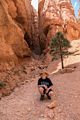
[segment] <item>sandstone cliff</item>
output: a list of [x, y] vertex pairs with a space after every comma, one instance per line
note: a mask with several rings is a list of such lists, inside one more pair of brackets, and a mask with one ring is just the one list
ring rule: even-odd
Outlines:
[[[32, 8], [31, 4], [29, 0], [24, 1], [26, 0], [0, 0], [0, 62], [2, 65], [3, 61], [6, 62], [10, 64], [14, 64], [18, 62], [18, 59], [19, 57], [30, 56], [31, 52], [30, 49], [31, 45], [31, 41], [29, 41], [32, 36], [33, 30], [34, 32], [34, 27], [33, 23], [34, 15], [33, 6]], [[24, 35], [28, 33], [29, 39], [24, 40]]]
[[39, 3], [39, 19], [40, 31], [43, 31], [46, 37], [46, 41], [49, 42], [54, 35], [55, 35], [56, 31], [60, 31], [64, 32], [65, 36], [70, 40], [76, 39], [80, 38], [80, 26], [77, 22], [76, 18], [74, 14], [74, 10], [73, 8], [70, 0], [40, 0]]
[[75, 17], [73, 8], [71, 4], [70, 0], [40, 0], [39, 3], [39, 12], [37, 13], [31, 4], [31, 0], [0, 0], [0, 52], [0, 64], [4, 64], [5, 61], [7, 67], [9, 65], [14, 66], [17, 62], [18, 64], [18, 58], [22, 58], [26, 56], [30, 56], [31, 55], [31, 51], [33, 51], [37, 54], [41, 54], [41, 50], [45, 49], [46, 45], [48, 45], [49, 42], [53, 36], [56, 32], [56, 31], [60, 31], [64, 32], [65, 36], [70, 40], [77, 39], [80, 37], [80, 26]]

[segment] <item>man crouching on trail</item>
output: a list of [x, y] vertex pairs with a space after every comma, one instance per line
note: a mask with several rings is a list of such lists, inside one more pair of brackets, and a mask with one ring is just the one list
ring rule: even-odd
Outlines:
[[53, 96], [53, 90], [52, 89], [53, 83], [51, 81], [48, 77], [48, 73], [46, 72], [44, 72], [39, 75], [41, 76], [40, 79], [38, 81], [38, 88], [41, 95], [40, 100], [44, 100], [45, 96], [46, 94], [47, 96], [47, 97], [50, 101], [51, 99], [52, 94]]

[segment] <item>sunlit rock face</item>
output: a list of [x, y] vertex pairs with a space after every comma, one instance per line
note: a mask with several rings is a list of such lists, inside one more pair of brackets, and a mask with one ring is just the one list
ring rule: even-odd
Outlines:
[[[1, 63], [6, 62], [10, 63], [10, 62], [14, 64], [17, 62], [18, 62], [18, 58], [19, 58], [23, 57], [22, 58], [26, 56], [30, 56], [31, 55], [31, 51], [30, 49], [32, 41], [30, 38], [32, 38], [32, 34], [34, 31], [34, 27], [33, 23], [34, 15], [33, 6], [32, 8], [30, 0], [0, 0], [0, 52], [1, 50], [0, 55], [0, 61]], [[25, 41], [24, 39], [24, 35], [27, 34], [28, 36]]]
[[39, 23], [41, 27], [41, 29], [44, 33], [48, 42], [47, 45], [51, 39], [55, 34], [58, 31], [62, 31], [69, 40], [77, 39], [80, 38], [80, 26], [77, 22], [76, 18], [74, 14], [74, 10], [73, 8], [70, 0], [40, 0], [39, 3]]
[[78, 11], [78, 19], [80, 23], [80, 8]]
[[62, 31], [68, 39], [72, 40], [74, 39], [78, 39], [80, 36], [80, 25], [78, 24], [74, 14], [74, 11], [72, 6], [70, 0], [40, 0], [39, 3], [39, 8], [38, 13], [35, 11], [31, 4], [31, 0], [0, 0], [0, 52], [0, 62], [1, 64], [5, 62], [9, 63], [12, 65], [16, 64], [18, 62], [18, 58], [22, 58], [28, 56], [30, 56], [32, 50], [36, 52], [37, 54], [42, 52], [40, 51], [44, 49], [45, 49], [51, 39], [55, 34], [58, 31]]

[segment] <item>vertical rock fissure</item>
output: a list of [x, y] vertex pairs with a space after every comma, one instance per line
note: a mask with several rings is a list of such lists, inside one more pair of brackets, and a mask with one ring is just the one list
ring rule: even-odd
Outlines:
[[38, 13], [34, 8], [34, 22], [33, 20], [34, 31], [33, 36], [32, 34], [34, 41], [34, 45], [33, 43], [34, 47], [34, 51], [33, 49], [34, 53], [35, 53], [40, 55], [41, 53], [40, 41], [39, 36], [40, 36], [39, 33], [38, 18]]
[[34, 30], [32, 34], [33, 44], [33, 52], [39, 55], [41, 55], [42, 54], [44, 49], [45, 49], [45, 44], [46, 46], [45, 41], [45, 34], [44, 36], [42, 29], [41, 31], [41, 27], [39, 23], [40, 19], [39, 21], [39, 7], [37, 11], [33, 6], [34, 16], [33, 22]]

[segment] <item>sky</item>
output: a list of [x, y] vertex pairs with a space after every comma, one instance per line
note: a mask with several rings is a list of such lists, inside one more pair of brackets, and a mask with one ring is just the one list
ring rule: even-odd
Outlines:
[[37, 11], [38, 11], [38, 0], [32, 0], [32, 4]]
[[[78, 16], [78, 10], [80, 6], [80, 0], [71, 0], [72, 4], [74, 8], [76, 17]], [[38, 0], [32, 0], [32, 4], [37, 11], [38, 11]]]
[[80, 7], [80, 0], [71, 0], [72, 4], [74, 8], [76, 17], [78, 16], [78, 11]]

